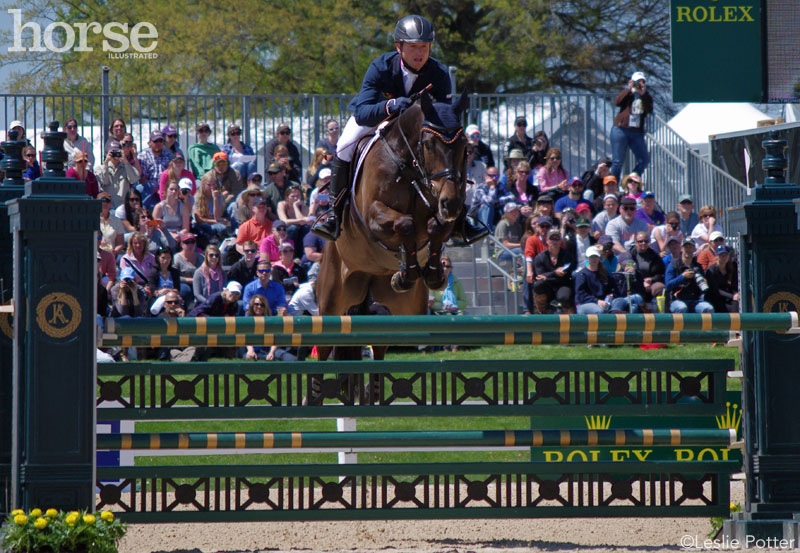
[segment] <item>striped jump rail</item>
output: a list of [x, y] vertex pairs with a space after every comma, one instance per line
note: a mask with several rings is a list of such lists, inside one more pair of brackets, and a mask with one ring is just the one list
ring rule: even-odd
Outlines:
[[490, 328], [492, 333], [561, 333], [613, 332], [758, 331], [800, 332], [797, 312], [781, 313], [666, 314], [541, 315], [533, 316], [513, 315], [507, 316], [487, 315], [437, 316], [325, 316], [267, 317], [151, 318], [107, 319], [105, 328], [109, 340], [119, 336], [230, 335], [266, 334], [283, 335], [306, 334], [319, 335], [330, 334], [373, 333], [377, 334], [422, 332], [430, 334], [484, 333]]
[[475, 346], [498, 345], [596, 344], [621, 345], [699, 343], [725, 343], [730, 337], [730, 331], [642, 331], [628, 330], [624, 331], [524, 332], [484, 332], [429, 333], [425, 332], [389, 333], [364, 332], [344, 334], [329, 333], [313, 334], [298, 333], [292, 334], [203, 334], [105, 335], [102, 343], [103, 347], [185, 347], [190, 346], [213, 347], [269, 346], [358, 345], [370, 344], [375, 346], [404, 345], [470, 345]]
[[212, 432], [162, 433], [123, 433], [101, 434], [97, 436], [97, 450], [225, 449], [277, 449], [385, 447], [398, 448], [421, 447], [437, 448], [448, 447], [498, 447], [637, 446], [714, 446], [729, 447], [736, 439], [736, 431], [732, 429], [594, 429], [514, 430], [344, 432]]

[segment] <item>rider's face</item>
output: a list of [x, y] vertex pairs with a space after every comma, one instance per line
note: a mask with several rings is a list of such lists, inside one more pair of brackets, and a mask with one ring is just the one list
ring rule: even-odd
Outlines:
[[396, 43], [396, 49], [401, 55], [404, 64], [415, 71], [417, 71], [422, 68], [428, 60], [430, 55], [431, 43], [403, 43]]

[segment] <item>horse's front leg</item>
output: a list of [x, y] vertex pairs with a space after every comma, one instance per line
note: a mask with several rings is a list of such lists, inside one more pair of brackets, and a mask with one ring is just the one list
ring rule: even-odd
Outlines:
[[424, 279], [427, 287], [432, 290], [442, 290], [447, 284], [442, 265], [441, 258], [443, 239], [449, 224], [452, 228], [452, 223], [442, 225], [437, 217], [432, 217], [428, 220], [427, 229], [429, 240], [428, 249], [429, 253], [427, 262], [423, 270]]
[[397, 292], [403, 292], [408, 291], [422, 274], [417, 258], [415, 226], [413, 219], [410, 215], [399, 212], [379, 201], [373, 201], [368, 211], [369, 230], [381, 238], [391, 239], [399, 236], [401, 241], [400, 248], [399, 271], [392, 276], [391, 283], [393, 289]]

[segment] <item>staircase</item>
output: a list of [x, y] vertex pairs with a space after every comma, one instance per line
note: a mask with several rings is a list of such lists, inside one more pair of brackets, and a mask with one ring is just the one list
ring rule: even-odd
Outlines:
[[[486, 260], [488, 247], [488, 241], [484, 240], [473, 246], [447, 246], [444, 253], [449, 256], [453, 264], [453, 273], [461, 282], [464, 288], [468, 303], [464, 313], [472, 315], [497, 314], [502, 315], [522, 313], [522, 294], [521, 290], [517, 292], [509, 289], [507, 277], [503, 275], [495, 268], [488, 264]], [[511, 263], [500, 264], [507, 272], [511, 273]]]

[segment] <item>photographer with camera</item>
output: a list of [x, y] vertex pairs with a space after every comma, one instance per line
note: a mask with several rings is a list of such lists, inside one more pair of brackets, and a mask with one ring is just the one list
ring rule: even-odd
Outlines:
[[653, 98], [646, 89], [646, 80], [643, 72], [637, 71], [631, 77], [627, 85], [614, 100], [614, 104], [621, 109], [615, 118], [610, 137], [613, 158], [611, 172], [619, 181], [623, 163], [627, 153], [629, 147], [636, 158], [636, 165], [633, 170], [641, 176], [649, 163], [650, 159], [644, 137], [645, 121], [646, 115], [653, 112]]
[[286, 241], [281, 243], [279, 247], [279, 259], [272, 263], [272, 279], [282, 284], [288, 298], [296, 291], [300, 283], [304, 283], [307, 279], [307, 274], [305, 269], [298, 263], [294, 263], [294, 247], [291, 241]]
[[701, 313], [714, 313], [714, 307], [703, 299], [709, 287], [704, 277], [702, 268], [694, 257], [695, 247], [694, 241], [690, 238], [686, 238], [683, 242], [680, 256], [672, 261], [666, 270], [665, 280], [666, 290], [672, 294], [670, 306], [670, 313], [684, 313], [688, 312]]
[[123, 199], [127, 193], [138, 181], [139, 173], [123, 156], [122, 148], [120, 142], [116, 140], [112, 140], [103, 162], [96, 167], [95, 174], [101, 191], [107, 192], [111, 198], [111, 206], [114, 210], [123, 203]]

